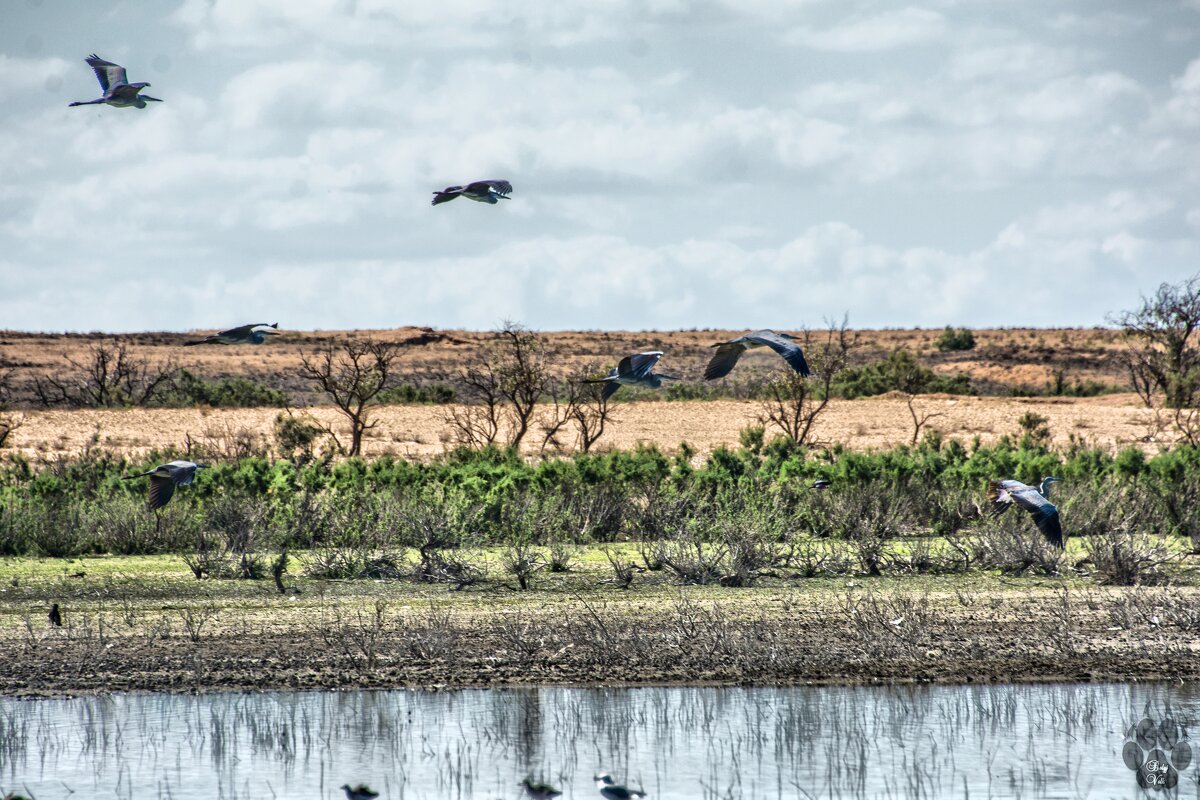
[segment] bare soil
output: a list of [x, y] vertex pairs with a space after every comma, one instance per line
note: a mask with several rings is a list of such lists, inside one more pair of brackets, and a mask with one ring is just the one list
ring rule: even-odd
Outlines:
[[0, 629], [0, 695], [21, 696], [103, 693], [132, 690], [179, 691], [538, 685], [720, 684], [773, 685], [830, 683], [1193, 680], [1200, 678], [1195, 635], [1168, 628], [1127, 629], [1113, 624], [1113, 607], [1133, 589], [1069, 595], [1064, 614], [1062, 589], [1034, 581], [1018, 589], [993, 584], [976, 587], [923, 595], [917, 589], [880, 590], [887, 603], [929, 600], [926, 611], [914, 606], [875, 627], [853, 623], [844, 610], [847, 592], [861, 599], [866, 589], [859, 585], [741, 590], [715, 595], [705, 590], [612, 592], [587, 598], [543, 592], [514, 594], [497, 588], [475, 596], [415, 597], [413, 590], [385, 588], [379, 594], [389, 596], [377, 627], [371, 604], [303, 598], [279, 602], [263, 597], [256, 606], [225, 604], [193, 640], [181, 618], [200, 605], [178, 597], [142, 609], [130, 625], [110, 603], [105, 625], [95, 603], [65, 604], [64, 628], [47, 629], [43, 609], [27, 630], [10, 624]]

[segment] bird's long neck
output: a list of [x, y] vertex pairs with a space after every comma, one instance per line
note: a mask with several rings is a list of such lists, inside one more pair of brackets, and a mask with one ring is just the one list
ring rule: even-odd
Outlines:
[[1039, 490], [1040, 494], [1047, 498], [1050, 492], [1050, 488], [1053, 483], [1049, 478], [1045, 478], [1041, 483]]

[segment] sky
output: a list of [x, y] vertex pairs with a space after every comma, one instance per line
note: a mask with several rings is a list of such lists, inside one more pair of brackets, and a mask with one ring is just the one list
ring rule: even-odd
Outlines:
[[[149, 3], [88, 0], [9, 0], [0, 14], [0, 329], [55, 331], [192, 330], [277, 321], [286, 329], [388, 328], [406, 325], [487, 329], [512, 319], [538, 329], [818, 328], [847, 314], [852, 327], [1091, 326], [1137, 304], [1140, 295], [1200, 272], [1200, 0], [927, 0], [909, 5], [871, 0], [438, 0], [189, 0]], [[122, 65], [162, 101], [143, 110], [66, 104], [100, 95], [84, 57], [93, 52]], [[512, 181], [512, 200], [493, 206], [461, 199], [432, 208], [432, 191], [483, 177]]]

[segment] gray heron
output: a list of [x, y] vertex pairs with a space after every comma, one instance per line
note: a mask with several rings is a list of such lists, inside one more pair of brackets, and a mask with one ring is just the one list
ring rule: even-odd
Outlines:
[[206, 344], [240, 344], [245, 343], [260, 344], [266, 341], [270, 335], [279, 335], [278, 323], [267, 324], [261, 323], [244, 325], [221, 331], [200, 340], [185, 342], [183, 346], [192, 346]]
[[496, 204], [499, 199], [511, 199], [507, 197], [513, 190], [511, 183], [506, 180], [483, 180], [470, 183], [464, 186], [451, 186], [433, 193], [432, 206], [447, 202], [461, 196], [475, 201]]
[[989, 482], [988, 500], [993, 503], [993, 512], [999, 515], [1015, 504], [1030, 512], [1039, 530], [1052, 545], [1060, 549], [1064, 547], [1064, 539], [1058, 509], [1048, 499], [1051, 484], [1061, 481], [1057, 477], [1048, 476], [1043, 478], [1039, 487], [1030, 486], [1015, 480], [1007, 479]]
[[831, 482], [826, 479], [816, 479], [808, 488], [812, 490], [822, 491], [827, 489], [831, 486]]
[[111, 62], [102, 59], [95, 53], [86, 58], [86, 63], [93, 69], [102, 89], [103, 95], [95, 100], [70, 102], [69, 107], [94, 104], [106, 104], [121, 108], [129, 107], [146, 108], [146, 101], [162, 102], [159, 98], [140, 94], [141, 90], [152, 85], [146, 82], [128, 83], [125, 68]]
[[646, 796], [646, 792], [628, 788], [622, 785], [617, 785], [611, 775], [607, 774], [593, 777], [602, 797], [608, 800], [630, 800], [634, 798], [641, 798]]
[[359, 784], [353, 787], [345, 783], [340, 787], [346, 794], [348, 800], [372, 800], [380, 795], [378, 792], [372, 790], [365, 784]]
[[519, 785], [522, 786], [527, 796], [535, 800], [549, 800], [562, 794], [562, 792], [549, 784], [534, 781], [529, 778], [524, 778]]
[[177, 486], [191, 484], [197, 471], [208, 467], [185, 460], [176, 460], [158, 466], [146, 472], [124, 477], [123, 480], [131, 480], [143, 477], [150, 477], [150, 486], [148, 498], [148, 508], [153, 511], [164, 507], [171, 498]]
[[797, 372], [804, 377], [809, 376], [810, 371], [801, 349], [792, 336], [765, 329], [752, 332], [725, 342], [711, 345], [717, 349], [706, 368], [703, 380], [713, 380], [727, 375], [733, 368], [743, 353], [749, 349], [765, 346], [769, 347], [781, 356]]
[[663, 351], [648, 351], [627, 356], [621, 359], [617, 366], [611, 370], [607, 377], [596, 379], [586, 379], [583, 383], [603, 383], [602, 398], [607, 401], [622, 385], [640, 386], [656, 389], [660, 388], [665, 380], [680, 380], [675, 376], [663, 373], [654, 373], [653, 369], [663, 355]]

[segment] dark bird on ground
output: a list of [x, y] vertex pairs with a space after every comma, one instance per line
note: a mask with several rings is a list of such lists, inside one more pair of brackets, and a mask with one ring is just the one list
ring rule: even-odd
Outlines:
[[451, 186], [433, 193], [432, 206], [447, 202], [461, 196], [479, 202], [495, 204], [501, 199], [511, 199], [507, 197], [513, 190], [511, 183], [505, 180], [483, 180], [470, 183], [465, 186]]
[[95, 53], [86, 58], [86, 63], [92, 68], [100, 84], [103, 93], [101, 97], [90, 101], [78, 101], [70, 103], [69, 107], [94, 104], [107, 104], [119, 108], [129, 107], [146, 108], [146, 101], [162, 102], [157, 98], [140, 94], [141, 90], [152, 85], [146, 82], [128, 83], [125, 68], [102, 59]]
[[200, 340], [185, 342], [183, 346], [190, 346], [206, 344], [261, 344], [267, 340], [270, 335], [279, 335], [278, 323], [265, 324], [260, 322], [255, 324], [248, 324], [221, 331]]
[[758, 330], [725, 342], [711, 345], [717, 349], [705, 371], [704, 380], [713, 380], [727, 375], [734, 367], [743, 353], [748, 349], [764, 346], [769, 347], [785, 359], [790, 366], [803, 377], [809, 376], [810, 371], [801, 349], [794, 341], [794, 337], [769, 330]]
[[608, 800], [630, 800], [634, 798], [641, 798], [646, 796], [646, 791], [630, 789], [624, 786], [615, 784], [614, 780], [609, 774], [599, 776], [595, 776], [594, 779], [601, 795]]
[[663, 351], [648, 351], [627, 356], [621, 359], [617, 367], [613, 368], [605, 378], [584, 380], [583, 383], [605, 383], [602, 393], [603, 399], [608, 400], [622, 385], [641, 386], [657, 389], [661, 387], [664, 380], [680, 380], [675, 376], [663, 373], [654, 373], [653, 369], [663, 355]]
[[379, 793], [372, 790], [366, 785], [362, 784], [352, 787], [345, 783], [341, 788], [345, 791], [348, 800], [371, 800], [379, 796]]
[[534, 781], [529, 778], [524, 778], [519, 785], [524, 788], [526, 795], [534, 800], [549, 800], [562, 794], [562, 792], [551, 785]]
[[148, 500], [148, 508], [153, 511], [164, 507], [172, 496], [176, 486], [191, 484], [198, 469], [208, 468], [207, 466], [184, 460], [176, 460], [158, 466], [148, 472], [123, 477], [124, 481], [144, 477], [150, 477], [150, 486]]
[[995, 514], [1001, 514], [1015, 503], [1031, 513], [1035, 523], [1041, 532], [1052, 545], [1060, 549], [1064, 547], [1064, 539], [1058, 509], [1048, 499], [1051, 483], [1060, 482], [1059, 478], [1048, 476], [1043, 478], [1039, 488], [1009, 479], [989, 482], [988, 500], [993, 504], [992, 509]]
[[62, 617], [60, 607], [58, 603], [52, 603], [48, 615], [49, 622], [51, 626], [58, 627], [62, 627]]

